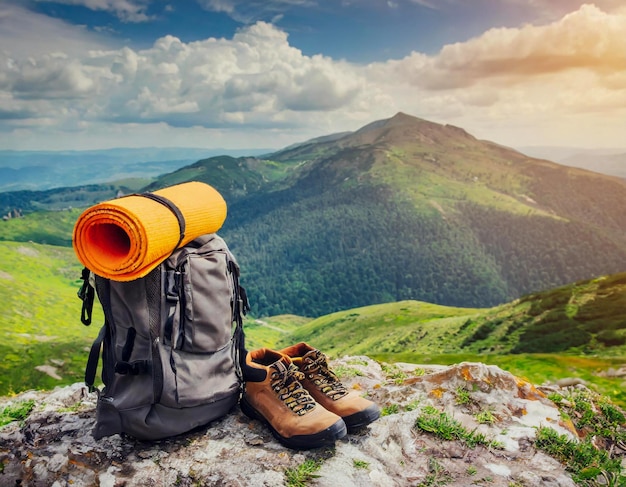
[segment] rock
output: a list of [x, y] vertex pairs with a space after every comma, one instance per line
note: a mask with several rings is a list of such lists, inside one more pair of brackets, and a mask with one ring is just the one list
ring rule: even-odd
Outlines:
[[[411, 486], [433, 480], [441, 482], [428, 484], [464, 487], [484, 484], [492, 487], [529, 486], [571, 487], [575, 485], [562, 464], [534, 448], [536, 426], [547, 425], [576, 440], [576, 430], [561, 420], [557, 407], [538, 388], [497, 367], [474, 363], [424, 368], [406, 365], [385, 367], [366, 357], [345, 357], [330, 363], [346, 385], [361, 391], [381, 406], [386, 414], [366, 428], [339, 441], [334, 448], [306, 451], [289, 450], [278, 443], [263, 425], [244, 416], [238, 408], [223, 418], [188, 434], [157, 442], [143, 442], [117, 435], [95, 441], [91, 435], [95, 419], [95, 394], [88, 394], [81, 383], [47, 392], [31, 392], [0, 400], [0, 405], [32, 399], [38, 404], [26, 420], [9, 424], [0, 430], [0, 486], [59, 486], [143, 487], [150, 486], [284, 486], [288, 469], [295, 469], [307, 460], [314, 460], [320, 467], [312, 484], [318, 486]], [[475, 430], [499, 445], [470, 447], [460, 441], [446, 441], [415, 427], [416, 418], [429, 408], [450, 416], [471, 431]], [[490, 414], [488, 423], [476, 419], [485, 410]]]
[[582, 379], [578, 378], [564, 378], [557, 380], [556, 383], [559, 387], [563, 388], [564, 387], [569, 387], [579, 385], [587, 385], [586, 381]]

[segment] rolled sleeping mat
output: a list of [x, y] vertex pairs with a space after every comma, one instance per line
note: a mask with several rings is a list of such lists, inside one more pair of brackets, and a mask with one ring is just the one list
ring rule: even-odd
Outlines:
[[80, 215], [74, 227], [73, 236], [73, 248], [80, 262], [97, 275], [117, 281], [129, 281], [145, 276], [167, 258], [176, 249], [204, 234], [217, 232], [224, 223], [227, 213], [227, 205], [221, 194], [210, 185], [199, 182], [188, 182], [162, 189], [155, 192], [131, 195], [103, 202], [89, 208]]

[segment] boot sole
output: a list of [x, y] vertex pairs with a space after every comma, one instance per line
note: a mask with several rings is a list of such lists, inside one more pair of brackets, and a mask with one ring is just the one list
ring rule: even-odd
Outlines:
[[380, 410], [378, 406], [373, 404], [367, 408], [363, 410], [353, 414], [349, 416], [343, 417], [343, 419], [346, 425], [348, 432], [353, 432], [371, 423], [376, 420], [380, 417]]
[[308, 435], [297, 435], [290, 437], [285, 437], [279, 434], [264, 416], [253, 407], [244, 397], [240, 402], [240, 406], [243, 413], [250, 418], [261, 421], [269, 428], [273, 435], [280, 443], [289, 448], [299, 450], [303, 450], [317, 448], [334, 445], [337, 440], [347, 435], [347, 428], [342, 418], [329, 427], [319, 432]]

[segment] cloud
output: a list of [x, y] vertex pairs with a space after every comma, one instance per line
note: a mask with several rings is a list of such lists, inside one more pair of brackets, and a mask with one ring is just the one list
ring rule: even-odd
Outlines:
[[110, 42], [100, 35], [87, 31], [84, 27], [72, 25], [60, 20], [30, 11], [16, 4], [0, 2], [0, 50], [10, 54], [13, 58], [26, 58], [54, 52], [61, 52], [70, 57], [77, 58], [83, 56], [85, 52], [91, 49], [102, 49], [108, 47]]
[[576, 70], [588, 70], [600, 76], [621, 71], [625, 68], [626, 50], [626, 14], [608, 14], [591, 5], [584, 5], [577, 11], [567, 15], [557, 22], [540, 26], [529, 25], [519, 28], [507, 28], [491, 29], [480, 36], [466, 42], [447, 45], [435, 56], [414, 70], [412, 58], [407, 58], [403, 70], [411, 76], [411, 82], [428, 90], [443, 90], [468, 87], [485, 80], [500, 79], [502, 84], [520, 83], [537, 76], [555, 74]]
[[82, 6], [95, 11], [103, 11], [113, 14], [121, 20], [127, 22], [145, 22], [151, 19], [146, 13], [149, 0], [37, 0], [35, 1], [61, 4]]
[[[598, 144], [616, 140], [626, 118], [626, 29], [626, 11], [618, 9], [611, 14], [591, 5], [584, 6], [546, 25], [525, 25], [518, 28], [491, 29], [474, 39], [444, 46], [437, 55], [429, 56], [416, 52], [402, 59], [370, 64], [367, 68], [367, 79], [380, 85], [386, 80], [388, 93], [406, 111], [428, 119], [459, 125], [477, 135], [504, 143], [508, 140], [525, 140], [527, 145], [537, 144], [539, 136], [555, 144], [575, 144], [592, 139]], [[611, 142], [616, 147], [624, 142]]]
[[[0, 145], [9, 146], [14, 139], [55, 141], [65, 131], [80, 135], [80, 144], [113, 138], [117, 145], [170, 144], [188, 145], [176, 138], [183, 132], [193, 141], [234, 146], [279, 146], [319, 135], [356, 129], [368, 122], [404, 111], [430, 120], [462, 126], [475, 135], [508, 144], [509, 138], [529, 140], [539, 132], [559, 144], [564, 137], [614, 121], [599, 137], [619, 137], [626, 117], [626, 12], [608, 13], [589, 4], [551, 23], [490, 30], [470, 40], [445, 46], [436, 56], [415, 52], [402, 59], [359, 65], [321, 55], [307, 56], [290, 44], [287, 33], [271, 23], [259, 21], [241, 28], [230, 38], [210, 38], [187, 43], [174, 36], [162, 37], [146, 50], [100, 44], [80, 29], [67, 31], [91, 49], [61, 53], [55, 36], [49, 37], [50, 48], [46, 53], [39, 42], [28, 57], [19, 52], [19, 37], [0, 47]], [[20, 25], [42, 26], [42, 36], [59, 33], [65, 25], [51, 18], [46, 25], [34, 14]], [[8, 25], [1, 14], [16, 11], [0, 7], [0, 32]], [[237, 4], [222, 2], [222, 8]]]
[[[21, 60], [4, 55], [0, 61], [6, 68], [0, 70], [0, 95], [11, 101], [15, 113], [37, 113], [37, 118], [55, 118], [61, 101], [65, 115], [58, 118], [72, 124], [71, 117], [89, 122], [105, 120], [117, 123], [164, 123], [179, 127], [259, 126], [274, 127], [310, 122], [316, 117], [323, 121], [329, 112], [353, 109], [357, 111], [372, 109], [368, 100], [376, 100], [380, 93], [355, 66], [319, 55], [310, 57], [289, 45], [286, 34], [271, 24], [259, 22], [237, 32], [232, 39], [210, 39], [186, 43], [173, 36], [160, 37], [150, 49], [134, 50], [128, 47], [110, 50], [95, 50], [80, 58], [57, 54], [48, 54]], [[308, 117], [300, 117], [297, 113], [308, 113]]]

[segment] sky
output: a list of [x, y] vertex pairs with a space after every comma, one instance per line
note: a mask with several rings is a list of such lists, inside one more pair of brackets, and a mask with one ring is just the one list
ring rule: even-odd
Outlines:
[[85, 150], [124, 147], [278, 148], [323, 135], [353, 130], [401, 112], [431, 121], [461, 127], [476, 137], [512, 147], [551, 146], [607, 149], [626, 147], [626, 0], [598, 0], [592, 3], [574, 0], [0, 0], [0, 150]]

